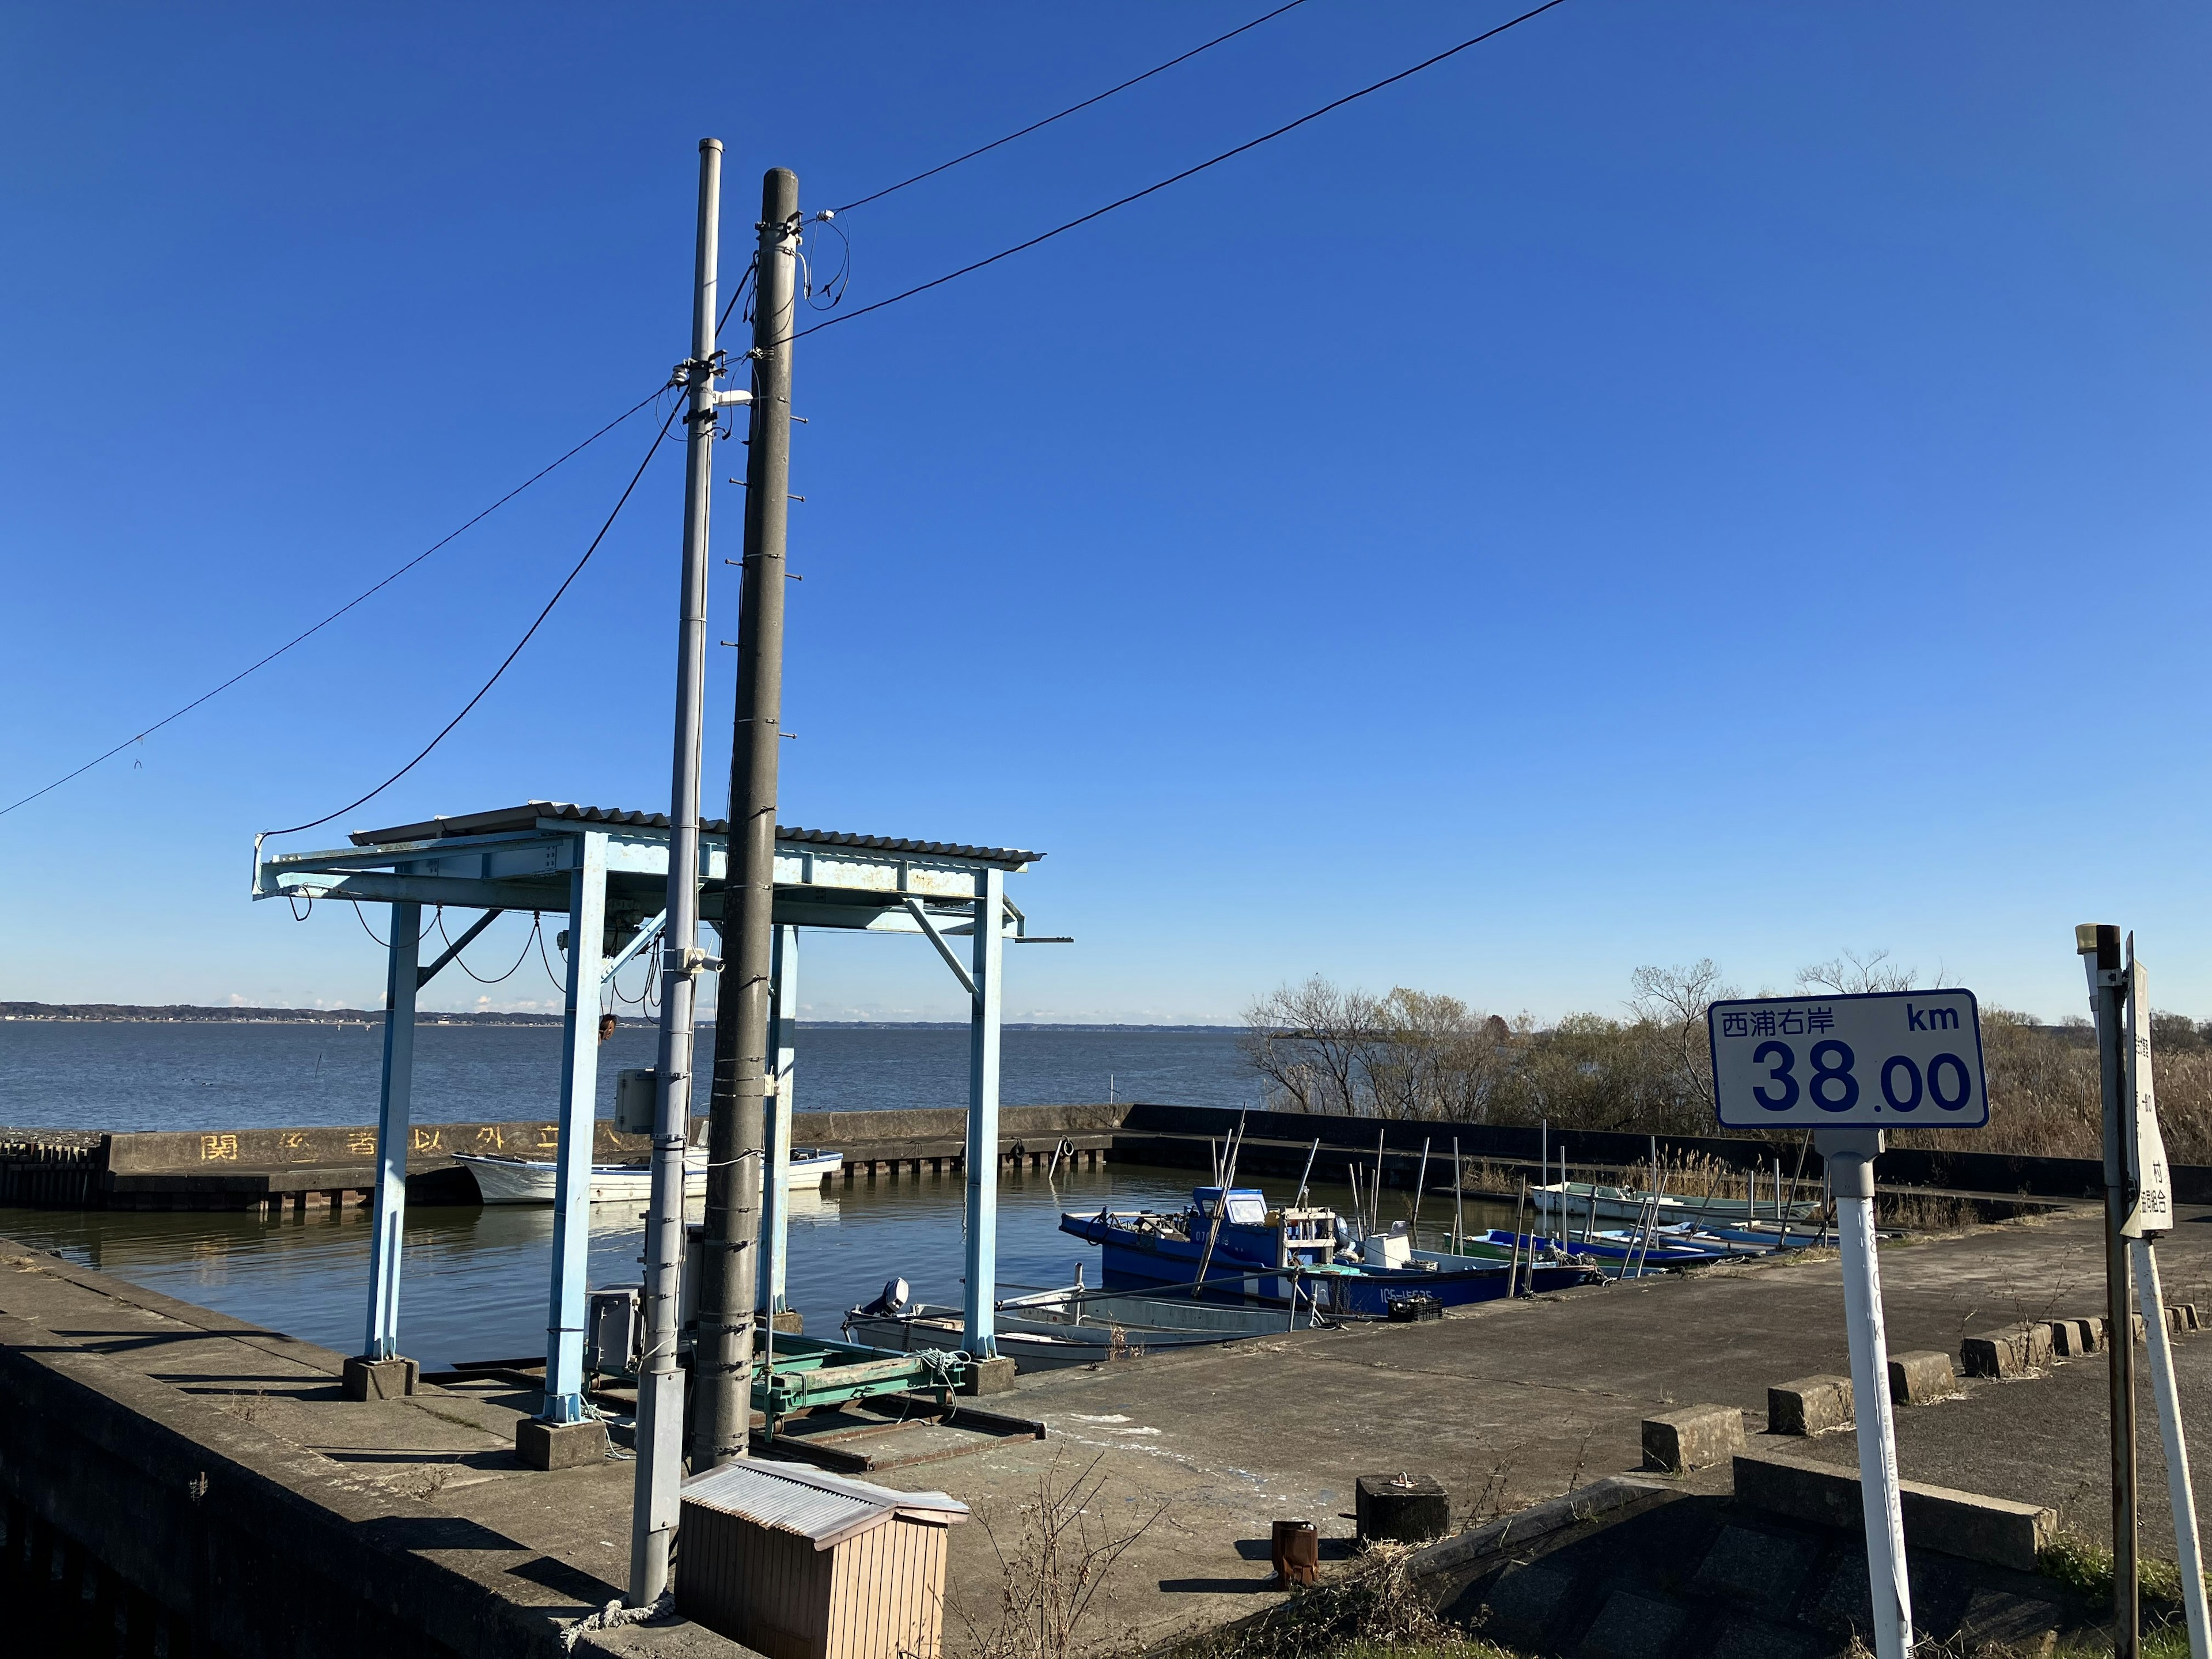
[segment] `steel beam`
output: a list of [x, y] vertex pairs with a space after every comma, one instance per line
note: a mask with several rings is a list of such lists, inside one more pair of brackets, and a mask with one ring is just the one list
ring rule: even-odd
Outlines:
[[418, 973], [421, 915], [420, 905], [406, 902], [392, 906], [377, 1149], [377, 1180], [374, 1195], [372, 1278], [363, 1356], [375, 1361], [398, 1355], [397, 1327], [404, 1214], [406, 1166], [411, 1126], [411, 1078], [417, 990], [422, 977]]
[[799, 992], [799, 931], [793, 927], [777, 925], [773, 937], [769, 1048], [775, 1085], [765, 1103], [764, 1163], [757, 1306], [769, 1315], [785, 1311], [790, 1197], [789, 1172], [794, 1108], [795, 1032]]
[[582, 1358], [588, 1269], [590, 1182], [596, 1103], [599, 997], [602, 980], [606, 836], [587, 831], [576, 838], [580, 844], [570, 880], [568, 958], [563, 1029], [563, 1055], [551, 1289], [550, 1297], [546, 1380], [542, 1419], [553, 1423], [579, 1422], [584, 1415]]
[[967, 1185], [965, 1349], [977, 1361], [997, 1357], [994, 1324], [999, 1134], [1004, 870], [994, 867], [976, 871], [971, 981], [975, 991], [971, 1023], [970, 1093], [965, 1158]]
[[554, 888], [507, 882], [488, 882], [457, 878], [404, 876], [368, 872], [351, 872], [325, 874], [273, 871], [264, 866], [257, 898], [294, 896], [313, 898], [444, 905], [449, 908], [538, 912], [558, 908], [561, 896]]

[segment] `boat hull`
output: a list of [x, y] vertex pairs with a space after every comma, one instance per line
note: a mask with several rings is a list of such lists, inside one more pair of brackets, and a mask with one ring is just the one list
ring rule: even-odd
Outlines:
[[[485, 1205], [550, 1205], [557, 1201], [559, 1166], [551, 1160], [530, 1160], [456, 1153], [456, 1161], [470, 1170]], [[650, 1200], [652, 1174], [649, 1165], [593, 1165], [591, 1175], [590, 1201], [594, 1204], [621, 1202], [645, 1203]], [[842, 1164], [842, 1154], [810, 1148], [794, 1149], [787, 1169], [793, 1186], [824, 1181]], [[708, 1174], [706, 1152], [694, 1149], [686, 1154], [684, 1195], [687, 1200], [704, 1198]]]

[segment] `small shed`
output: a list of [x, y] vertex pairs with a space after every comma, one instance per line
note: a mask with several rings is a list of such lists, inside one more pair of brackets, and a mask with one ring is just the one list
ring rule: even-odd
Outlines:
[[675, 1595], [679, 1613], [773, 1659], [937, 1659], [940, 1648], [948, 1529], [968, 1517], [968, 1507], [942, 1492], [908, 1492], [795, 1465], [740, 1460], [693, 1477], [684, 1483]]

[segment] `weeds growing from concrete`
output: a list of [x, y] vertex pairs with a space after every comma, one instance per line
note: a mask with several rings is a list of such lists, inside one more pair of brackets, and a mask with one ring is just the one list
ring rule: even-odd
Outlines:
[[1090, 1620], [1121, 1554], [1165, 1514], [1164, 1504], [1133, 1528], [1119, 1532], [1098, 1513], [1105, 1480], [1097, 1472], [1102, 1457], [1070, 1479], [1062, 1476], [1057, 1462], [1040, 1476], [1035, 1503], [1021, 1505], [1019, 1528], [1010, 1532], [995, 1523], [990, 1510], [978, 1506], [974, 1515], [1000, 1562], [1000, 1586], [995, 1607], [969, 1609], [955, 1596], [948, 1605], [968, 1631], [970, 1650], [980, 1659], [1066, 1659], [1109, 1644], [1110, 1638], [1093, 1639], [1088, 1633]]

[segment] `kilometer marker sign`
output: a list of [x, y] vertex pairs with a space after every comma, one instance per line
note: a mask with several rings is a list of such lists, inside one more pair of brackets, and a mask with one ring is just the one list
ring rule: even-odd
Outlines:
[[1960, 1128], [1985, 1127], [1989, 1113], [1977, 1001], [1970, 990], [1938, 990], [1731, 1000], [1712, 1003], [1708, 1019], [1718, 1122], [1732, 1128], [1804, 1127]]

